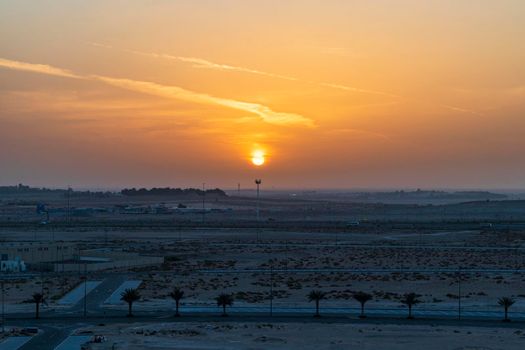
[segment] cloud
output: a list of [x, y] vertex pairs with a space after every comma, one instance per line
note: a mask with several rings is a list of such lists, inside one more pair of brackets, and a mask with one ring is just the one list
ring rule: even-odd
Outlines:
[[358, 88], [339, 84], [327, 83], [320, 83], [321, 86], [328, 87], [336, 89], [348, 91], [361, 93], [372, 94], [381, 95], [385, 96], [401, 98], [401, 96], [394, 94], [379, 91], [363, 89]]
[[[235, 66], [213, 62], [200, 58], [179, 56], [164, 54], [150, 53], [141, 51], [124, 49], [124, 51], [138, 55], [156, 58], [172, 60], [193, 64], [193, 67], [219, 70], [224, 71], [230, 71], [247, 73], [275, 78], [312, 84], [328, 88], [357, 93], [377, 95], [409, 100], [417, 101], [407, 97], [387, 92], [375, 90], [364, 89], [352, 86], [340, 84], [324, 82], [319, 82], [303, 80], [298, 78], [261, 71], [239, 66]], [[442, 107], [457, 112], [478, 115], [483, 115], [480, 113], [469, 109], [442, 104], [439, 105]], [[346, 51], [346, 48], [338, 47], [332, 48], [324, 48], [327, 52], [334, 53], [340, 53]], [[109, 49], [113, 49], [113, 47], [108, 45], [97, 43], [91, 43], [91, 45]]]
[[26, 71], [31, 72], [56, 76], [71, 78], [82, 79], [82, 77], [71, 72], [67, 70], [53, 67], [48, 65], [27, 63], [13, 60], [9, 60], [0, 58], [0, 67], [16, 70]]
[[312, 120], [298, 114], [278, 112], [272, 110], [268, 107], [260, 104], [240, 101], [217, 97], [206, 94], [194, 92], [177, 86], [173, 86], [163, 85], [152, 82], [141, 81], [126, 79], [112, 78], [101, 76], [94, 76], [95, 79], [99, 80], [111, 85], [125, 89], [163, 97], [205, 104], [214, 104], [248, 112], [258, 115], [264, 121], [271, 124], [282, 125], [296, 124], [311, 127], [315, 126]]
[[440, 106], [447, 109], [458, 112], [462, 113], [466, 113], [481, 116], [483, 116], [483, 114], [475, 111], [473, 110], [468, 109], [454, 106], [441, 104]]
[[264, 76], [281, 79], [293, 81], [299, 81], [299, 79], [293, 77], [271, 73], [248, 68], [216, 63], [200, 58], [192, 57], [176, 56], [164, 54], [147, 53], [138, 51], [130, 50], [126, 50], [132, 53], [158, 58], [170, 59], [193, 64], [193, 67], [200, 68], [212, 69], [226, 71], [230, 71], [254, 74]]
[[264, 105], [213, 96], [188, 90], [177, 86], [164, 85], [152, 82], [134, 80], [94, 75], [86, 76], [77, 75], [69, 71], [47, 65], [28, 63], [3, 59], [0, 58], [0, 67], [11, 69], [63, 77], [98, 81], [124, 89], [162, 97], [204, 104], [218, 105], [251, 113], [257, 115], [264, 121], [271, 124], [280, 125], [300, 125], [308, 127], [313, 127], [315, 126], [312, 120], [301, 115], [293, 113], [276, 112]]
[[[380, 95], [399, 98], [401, 96], [385, 92], [370, 90], [344, 85], [331, 83], [317, 82], [304, 80], [294, 77], [267, 72], [239, 66], [236, 66], [213, 62], [205, 59], [194, 57], [177, 56], [173, 55], [147, 52], [125, 49], [124, 51], [137, 55], [145, 56], [160, 59], [164, 59], [173, 60], [186, 63], [191, 63], [193, 67], [200, 68], [247, 73], [290, 81], [294, 81], [318, 85], [323, 87], [359, 93]], [[90, 43], [91, 45], [102, 48], [113, 49], [113, 47], [108, 45], [97, 43]]]

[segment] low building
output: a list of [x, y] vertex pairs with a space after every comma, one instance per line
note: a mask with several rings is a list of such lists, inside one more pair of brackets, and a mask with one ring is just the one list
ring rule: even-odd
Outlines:
[[19, 260], [24, 262], [27, 264], [34, 264], [54, 262], [69, 259], [73, 259], [79, 255], [75, 245], [70, 243], [46, 241], [38, 242], [32, 242], [20, 241], [18, 242], [4, 242], [0, 243], [0, 253], [1, 261], [12, 261]]

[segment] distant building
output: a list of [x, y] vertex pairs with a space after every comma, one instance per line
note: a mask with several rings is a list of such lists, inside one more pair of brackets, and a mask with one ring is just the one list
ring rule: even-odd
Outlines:
[[58, 261], [68, 259], [73, 259], [78, 253], [74, 244], [61, 242], [25, 242], [21, 241], [19, 242], [0, 243], [0, 253], [1, 261], [16, 261], [17, 259], [27, 264], [34, 264]]

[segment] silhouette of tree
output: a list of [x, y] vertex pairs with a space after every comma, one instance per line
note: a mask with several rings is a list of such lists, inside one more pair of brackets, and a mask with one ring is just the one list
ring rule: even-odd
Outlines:
[[407, 305], [409, 312], [407, 319], [413, 319], [412, 312], [412, 307], [422, 302], [422, 301], [418, 299], [419, 295], [415, 293], [411, 293], [405, 294], [402, 300], [401, 299], [401, 303]]
[[38, 319], [40, 318], [40, 305], [45, 302], [44, 295], [40, 293], [34, 293], [32, 296], [32, 300], [35, 304], [36, 309], [35, 312], [35, 318]]
[[321, 300], [325, 299], [326, 295], [327, 294], [319, 290], [312, 290], [308, 295], [308, 299], [310, 302], [313, 301], [315, 302], [316, 308], [316, 312], [314, 315], [314, 317], [320, 317], [319, 308], [319, 304]]
[[224, 293], [222, 293], [215, 299], [216, 301], [218, 306], [223, 308], [223, 311], [222, 316], [227, 316], [226, 309], [227, 306], [232, 306], [234, 301], [234, 299], [232, 295]]
[[176, 305], [176, 311], [175, 316], [178, 317], [180, 316], [179, 311], [179, 305], [180, 301], [184, 296], [184, 291], [179, 288], [180, 287], [175, 287], [171, 293], [170, 292], [170, 297], [175, 301]]
[[364, 313], [364, 307], [366, 303], [372, 299], [372, 295], [364, 292], [358, 292], [353, 295], [354, 299], [360, 303], [361, 307], [361, 313], [359, 317], [362, 318], [366, 318], [366, 317]]
[[133, 316], [132, 311], [132, 307], [133, 303], [139, 300], [140, 300], [141, 296], [137, 288], [130, 288], [125, 290], [125, 291], [121, 293], [121, 300], [125, 301], [128, 305], [128, 317], [132, 317]]
[[509, 307], [513, 305], [515, 302], [515, 300], [511, 298], [507, 297], [503, 297], [499, 299], [498, 302], [499, 305], [504, 307], [504, 322], [510, 322], [510, 320], [508, 317], [508, 311]]

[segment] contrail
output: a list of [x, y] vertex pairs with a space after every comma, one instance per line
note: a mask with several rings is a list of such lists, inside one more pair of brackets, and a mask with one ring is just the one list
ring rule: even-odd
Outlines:
[[[380, 95], [394, 97], [402, 97], [397, 95], [385, 92], [370, 90], [344, 85], [331, 83], [307, 81], [294, 77], [267, 72], [244, 67], [218, 63], [204, 59], [195, 57], [189, 57], [164, 54], [153, 53], [127, 49], [121, 50], [127, 52], [137, 55], [163, 59], [173, 60], [186, 63], [191, 63], [196, 68], [201, 68], [246, 73], [263, 76], [285, 80], [313, 84], [329, 88], [359, 93]], [[110, 49], [115, 49], [111, 46], [98, 43], [89, 43], [94, 46]]]
[[[410, 100], [420, 103], [423, 101], [387, 92], [360, 88], [346, 85], [324, 82], [307, 81], [294, 77], [266, 72], [249, 68], [218, 63], [209, 61], [201, 58], [152, 53], [134, 50], [124, 49], [123, 51], [138, 55], [156, 58], [172, 60], [193, 64], [193, 67], [227, 71], [241, 72], [274, 78], [311, 84], [315, 84], [323, 87], [340, 90], [358, 93], [367, 94], [379, 95]], [[457, 112], [478, 115], [483, 115], [480, 113], [469, 109], [443, 104], [438, 104], [439, 107], [445, 108]], [[108, 45], [97, 43], [91, 43], [91, 45], [111, 49], [115, 49]]]
[[48, 65], [23, 62], [5, 59], [0, 58], [0, 67], [10, 69], [61, 77], [97, 81], [124, 89], [167, 98], [187, 101], [196, 103], [218, 105], [251, 113], [257, 115], [264, 121], [271, 124], [280, 125], [300, 125], [308, 127], [316, 126], [312, 120], [301, 115], [293, 113], [277, 112], [266, 106], [260, 104], [217, 97], [202, 93], [191, 91], [178, 86], [164, 85], [152, 82], [95, 75], [79, 75], [66, 70]]
[[42, 64], [36, 64], [28, 63], [17, 61], [4, 59], [0, 58], [0, 66], [6, 68], [31, 72], [44, 74], [63, 77], [79, 79], [85, 79], [85, 77], [80, 76], [73, 73], [68, 70], [64, 69], [56, 68], [48, 65]]

